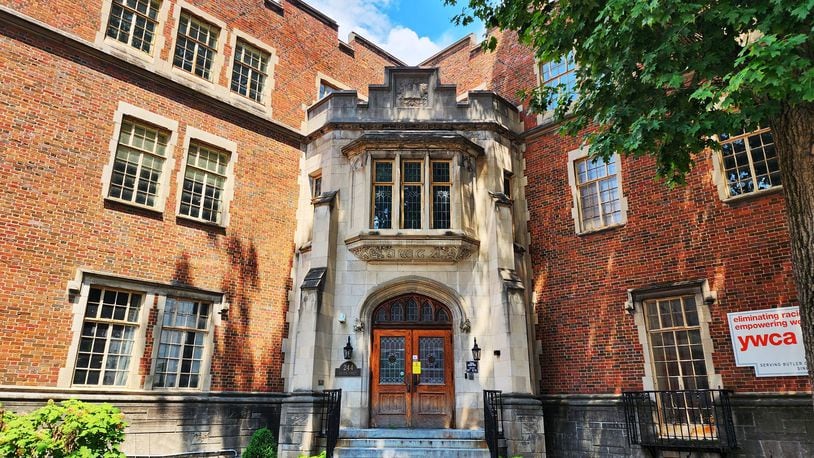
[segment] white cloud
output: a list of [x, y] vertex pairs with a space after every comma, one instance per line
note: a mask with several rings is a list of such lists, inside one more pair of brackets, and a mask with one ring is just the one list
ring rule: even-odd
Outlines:
[[345, 39], [350, 32], [355, 32], [380, 46], [387, 51], [410, 65], [415, 65], [434, 54], [453, 41], [445, 33], [440, 41], [436, 42], [425, 36], [421, 37], [412, 29], [393, 23], [384, 11], [392, 0], [310, 0], [310, 4], [339, 23], [339, 36]]

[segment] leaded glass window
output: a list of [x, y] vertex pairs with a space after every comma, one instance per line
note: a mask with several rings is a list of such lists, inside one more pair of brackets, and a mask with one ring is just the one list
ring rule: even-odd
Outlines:
[[402, 196], [403, 202], [402, 227], [406, 229], [421, 229], [421, 223], [422, 204], [423, 184], [423, 161], [403, 161], [402, 166]]
[[393, 161], [374, 161], [373, 167], [374, 171], [373, 184], [373, 216], [372, 225], [373, 229], [388, 229], [392, 227], [393, 186]]
[[112, 0], [106, 32], [107, 36], [133, 47], [148, 54], [152, 53], [158, 22], [158, 14], [161, 2], [157, 0]]
[[433, 320], [433, 308], [431, 304], [427, 301], [425, 301], [422, 306], [421, 311], [421, 320], [429, 322]]
[[267, 68], [270, 54], [246, 43], [241, 40], [237, 40], [234, 57], [232, 73], [231, 88], [232, 91], [258, 102], [262, 102], [263, 91], [267, 76]]
[[217, 48], [217, 42], [220, 31], [218, 27], [189, 14], [185, 11], [180, 14], [173, 65], [210, 81], [212, 67]]
[[122, 123], [119, 136], [108, 193], [108, 197], [115, 199], [152, 207], [156, 206], [160, 186], [161, 174], [167, 152], [168, 132], [125, 118]]
[[728, 196], [732, 197], [772, 188], [781, 184], [779, 163], [773, 138], [769, 129], [759, 129], [759, 130], [734, 136], [720, 134], [723, 169], [723, 173], [726, 180]]
[[404, 321], [404, 310], [403, 306], [401, 302], [395, 302], [391, 307], [391, 317], [392, 321]]
[[167, 298], [161, 331], [155, 372], [154, 387], [200, 388], [202, 364], [209, 325], [211, 304], [197, 301], [171, 298]]
[[189, 147], [181, 197], [180, 214], [210, 222], [221, 223], [224, 209], [224, 190], [227, 177], [227, 169], [230, 155], [226, 152], [215, 149], [201, 144], [191, 143]]
[[612, 158], [607, 162], [600, 158], [589, 158], [576, 160], [575, 165], [579, 211], [582, 230], [586, 231], [593, 230], [622, 223], [622, 209], [615, 157]]
[[397, 336], [380, 336], [379, 384], [400, 384], [404, 383], [405, 365], [405, 337]]
[[418, 321], [419, 314], [418, 311], [418, 305], [416, 299], [411, 297], [407, 301], [407, 321]]
[[[552, 88], [559, 94], [565, 93], [566, 95], [571, 96], [575, 93], [576, 79], [575, 69], [576, 69], [573, 53], [570, 53], [558, 61], [548, 62], [541, 65], [541, 77], [543, 86]], [[546, 109], [552, 111], [557, 108], [559, 102], [556, 97]]]
[[90, 287], [84, 316], [74, 372], [73, 385], [90, 385], [123, 386], [127, 384], [136, 330], [137, 330], [142, 298], [141, 294], [96, 287]]
[[380, 325], [410, 327], [419, 327], [426, 326], [433, 327], [442, 326], [446, 328], [449, 324], [450, 316], [447, 307], [439, 302], [419, 294], [406, 294], [391, 299], [380, 304], [373, 313], [373, 319], [374, 325]]
[[443, 384], [445, 381], [444, 366], [444, 337], [427, 337], [419, 336], [419, 358], [421, 365], [420, 383], [427, 384]]
[[432, 197], [433, 201], [432, 218], [432, 225], [434, 229], [449, 229], [451, 221], [451, 185], [450, 162], [446, 161], [431, 161], [432, 174]]

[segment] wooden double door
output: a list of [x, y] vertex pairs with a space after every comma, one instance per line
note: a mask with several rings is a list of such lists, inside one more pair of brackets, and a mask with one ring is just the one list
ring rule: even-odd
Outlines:
[[[373, 336], [371, 395], [371, 427], [418, 428], [452, 428], [454, 419], [453, 355], [451, 329], [374, 329]], [[420, 371], [417, 366], [415, 362], [420, 363]]]

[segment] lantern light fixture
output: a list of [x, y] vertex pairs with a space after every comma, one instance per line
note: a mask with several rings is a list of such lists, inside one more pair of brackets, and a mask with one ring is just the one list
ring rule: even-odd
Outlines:
[[477, 343], [477, 339], [475, 337], [474, 342], [474, 347], [473, 345], [472, 350], [473, 360], [478, 362], [481, 358], [481, 350]]
[[351, 344], [350, 337], [351, 336], [349, 336], [346, 344], [343, 349], [344, 357], [345, 360], [351, 360], [353, 355], [353, 348]]

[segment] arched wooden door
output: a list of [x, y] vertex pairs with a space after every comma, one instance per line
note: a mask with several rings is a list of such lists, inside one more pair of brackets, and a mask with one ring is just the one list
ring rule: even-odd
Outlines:
[[[371, 402], [371, 427], [438, 428], [452, 428], [454, 423], [453, 353], [451, 315], [446, 306], [426, 296], [415, 294], [408, 294], [391, 299], [379, 305], [373, 314]], [[413, 374], [414, 362], [420, 362], [420, 373]]]

